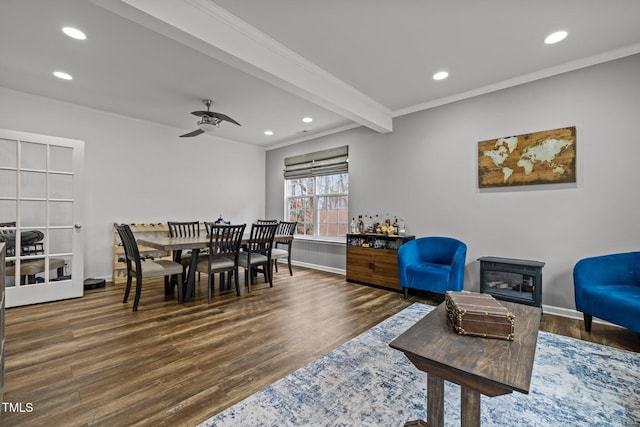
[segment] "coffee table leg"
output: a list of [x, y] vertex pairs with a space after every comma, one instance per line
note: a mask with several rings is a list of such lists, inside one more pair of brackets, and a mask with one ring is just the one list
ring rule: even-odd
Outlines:
[[461, 390], [461, 427], [480, 427], [480, 411], [481, 397], [480, 393], [462, 385]]
[[429, 427], [440, 427], [444, 425], [444, 380], [440, 377], [427, 373], [427, 423]]

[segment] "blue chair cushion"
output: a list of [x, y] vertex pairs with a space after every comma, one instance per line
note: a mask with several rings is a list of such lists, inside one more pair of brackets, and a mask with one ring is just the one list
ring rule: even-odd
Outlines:
[[[434, 263], [423, 262], [407, 266], [406, 271], [407, 281], [408, 279], [407, 287], [421, 289], [426, 287], [430, 289], [434, 292], [445, 293], [451, 271], [451, 265], [438, 264]], [[428, 286], [420, 286], [420, 283], [426, 283], [424, 282], [431, 284]]]
[[640, 287], [633, 285], [593, 285], [582, 290], [583, 305], [588, 308], [588, 312], [609, 322], [629, 328], [633, 330], [640, 331]]

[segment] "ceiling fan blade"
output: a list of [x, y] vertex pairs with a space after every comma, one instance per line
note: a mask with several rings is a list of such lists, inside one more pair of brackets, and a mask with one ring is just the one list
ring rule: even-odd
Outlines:
[[215, 118], [233, 123], [239, 126], [241, 126], [240, 123], [239, 123], [230, 117], [224, 114], [214, 112], [210, 112], [209, 115]]
[[200, 129], [198, 129], [184, 135], [180, 135], [180, 137], [193, 137], [201, 134], [205, 132], [204, 131]]
[[194, 111], [190, 114], [200, 117], [204, 115], [209, 115], [209, 116], [213, 113], [209, 111]]

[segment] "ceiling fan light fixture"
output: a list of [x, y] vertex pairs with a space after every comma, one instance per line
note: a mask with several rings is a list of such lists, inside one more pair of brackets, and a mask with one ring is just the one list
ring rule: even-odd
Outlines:
[[211, 132], [213, 131], [217, 128], [219, 128], [219, 122], [217, 121], [206, 120], [202, 120], [197, 123], [199, 129], [200, 129], [205, 132]]

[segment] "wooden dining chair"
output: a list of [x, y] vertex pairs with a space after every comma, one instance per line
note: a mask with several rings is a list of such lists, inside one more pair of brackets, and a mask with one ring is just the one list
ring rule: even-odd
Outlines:
[[[168, 221], [167, 223], [170, 237], [195, 237], [200, 235], [200, 221], [177, 222], [179, 221]], [[182, 254], [177, 250], [179, 259], [185, 259], [189, 260], [189, 254]], [[188, 265], [189, 261], [188, 263], [180, 262], [184, 265]], [[176, 258], [176, 254], [174, 254], [174, 261]]]
[[258, 219], [257, 221], [256, 219], [256, 224], [278, 224], [279, 220], [275, 219], [276, 220], [264, 219]]
[[[127, 281], [123, 300], [123, 304], [127, 303], [131, 288], [134, 276], [136, 280], [136, 292], [133, 307], [133, 312], [137, 311], [141, 294], [142, 280], [146, 278], [160, 277], [177, 276], [178, 297], [181, 302], [183, 299], [183, 290], [182, 283], [183, 267], [181, 264], [168, 260], [148, 260], [142, 261], [140, 255], [138, 246], [134, 235], [128, 224], [114, 224], [124, 248], [127, 268]], [[165, 280], [165, 294], [169, 294], [173, 293], [173, 286], [169, 284], [174, 282], [170, 280]]]
[[[167, 223], [170, 237], [195, 237], [200, 235], [200, 221], [168, 221]], [[183, 276], [187, 274], [187, 268], [191, 262], [191, 250], [183, 253], [181, 249], [173, 252], [173, 260], [180, 263], [183, 267]]]
[[261, 224], [252, 224], [249, 240], [239, 255], [239, 265], [245, 268], [245, 286], [248, 286], [248, 292], [251, 293], [251, 283], [253, 279], [253, 271], [261, 268], [266, 281], [273, 287], [273, 275], [271, 269], [271, 254], [275, 233], [278, 226], [277, 223]]
[[206, 223], [210, 238], [208, 253], [208, 257], [197, 262], [197, 272], [208, 274], [208, 302], [210, 305], [214, 287], [214, 277], [216, 273], [221, 273], [220, 288], [222, 289], [224, 279], [222, 273], [226, 272], [235, 279], [236, 292], [239, 297], [240, 292], [238, 276], [239, 256], [240, 248], [246, 224], [236, 225], [219, 225], [212, 223]]
[[277, 263], [278, 259], [287, 259], [290, 276], [292, 276], [291, 255], [293, 238], [297, 225], [296, 221], [291, 222], [281, 221], [278, 225], [276, 232], [276, 235], [281, 236], [290, 236], [290, 239], [276, 241], [272, 250], [272, 258], [276, 273], [278, 271], [278, 265]]

